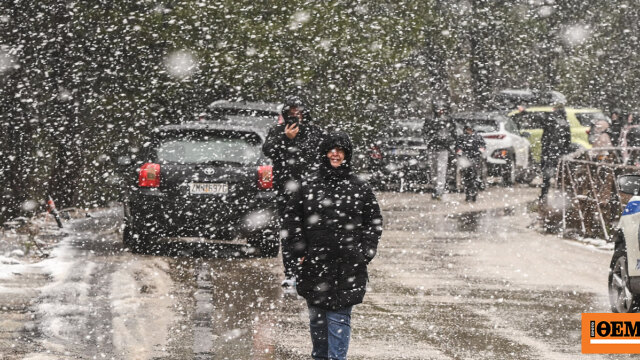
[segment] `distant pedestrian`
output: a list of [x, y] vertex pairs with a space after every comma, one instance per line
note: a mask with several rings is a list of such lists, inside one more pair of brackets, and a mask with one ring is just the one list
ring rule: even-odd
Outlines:
[[596, 148], [601, 147], [612, 147], [613, 145], [612, 140], [610, 134], [610, 126], [609, 122], [605, 119], [599, 119], [601, 120], [596, 120], [592, 126], [589, 136], [591, 144]]
[[[297, 190], [303, 181], [309, 178], [313, 173], [317, 171], [321, 160], [318, 151], [320, 145], [324, 138], [324, 132], [312, 122], [310, 111], [299, 97], [291, 96], [285, 100], [281, 113], [283, 121], [270, 129], [262, 149], [264, 154], [273, 161], [273, 181], [277, 196], [277, 209], [280, 217], [284, 215], [284, 210], [291, 193]], [[283, 262], [285, 270], [285, 279], [282, 284], [285, 288], [295, 286], [295, 280], [293, 268], [296, 261], [283, 249]]]
[[542, 153], [542, 161], [541, 161], [543, 181], [540, 199], [545, 199], [548, 194], [549, 189], [552, 178], [556, 176], [559, 161], [562, 156], [571, 152], [571, 133], [564, 106], [564, 104], [555, 104], [552, 112], [543, 126], [543, 133], [541, 141]]
[[623, 124], [621, 111], [619, 108], [615, 108], [611, 111], [610, 120], [610, 127], [608, 133], [611, 139], [613, 146], [620, 146], [619, 144], [620, 136], [622, 132]]
[[441, 100], [432, 102], [433, 117], [430, 119], [426, 119], [423, 128], [423, 135], [425, 139], [425, 143], [429, 152], [429, 167], [431, 182], [434, 187], [433, 198], [439, 200], [445, 192], [449, 159], [455, 145], [455, 127], [449, 118], [449, 105]]
[[369, 185], [353, 174], [351, 166], [352, 144], [347, 134], [333, 132], [322, 144], [319, 152], [323, 157], [318, 177], [303, 184], [290, 198], [285, 212], [283, 231], [283, 245], [298, 261], [297, 272], [297, 293], [306, 299], [309, 311], [311, 337], [313, 348], [312, 359], [346, 359], [351, 333], [351, 313], [353, 305], [363, 302], [368, 278], [367, 264], [374, 258], [382, 231], [382, 218], [376, 198]]
[[475, 202], [479, 188], [480, 190], [482, 179], [481, 181], [483, 155], [485, 152], [486, 144], [482, 136], [474, 132], [473, 127], [469, 124], [465, 124], [463, 128], [463, 134], [459, 136], [456, 142], [456, 154], [462, 158], [458, 160], [462, 171], [462, 180], [465, 190], [465, 200], [468, 202]]

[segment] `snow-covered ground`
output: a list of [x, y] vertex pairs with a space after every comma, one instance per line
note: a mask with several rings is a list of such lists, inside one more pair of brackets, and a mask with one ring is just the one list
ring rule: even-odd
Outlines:
[[[161, 355], [173, 318], [171, 289], [174, 285], [168, 274], [167, 264], [160, 258], [150, 258], [140, 261], [123, 255], [119, 245], [119, 228], [121, 213], [118, 208], [90, 213], [92, 218], [67, 221], [63, 230], [49, 230], [49, 233], [57, 233], [59, 242], [52, 247], [43, 248], [48, 257], [36, 262], [37, 256], [24, 256], [20, 259], [4, 255], [0, 261], [0, 291], [3, 297], [9, 295], [15, 300], [2, 308], [6, 312], [27, 312], [28, 320], [20, 325], [9, 318], [0, 321], [3, 329], [11, 329], [19, 342], [11, 346], [26, 359], [57, 359], [69, 357], [126, 358], [149, 358]], [[23, 344], [32, 351], [15, 348], [20, 345], [20, 334], [31, 330], [35, 332], [30, 340]], [[105, 246], [110, 257], [110, 262], [95, 256], [96, 247]], [[19, 254], [14, 249], [8, 254]]]
[[[370, 288], [363, 304], [355, 307], [350, 359], [448, 359], [452, 358], [541, 359], [581, 358], [579, 347], [579, 313], [607, 311], [606, 278], [611, 253], [606, 243], [566, 240], [542, 233], [533, 226], [537, 217], [527, 209], [539, 190], [525, 187], [510, 189], [490, 187], [474, 205], [461, 201], [463, 194], [450, 194], [438, 203], [427, 194], [403, 193], [378, 193], [386, 222], [378, 257], [371, 263]], [[147, 359], [307, 359], [310, 349], [304, 300], [283, 293], [279, 285], [282, 278], [281, 259], [256, 258], [243, 254], [239, 244], [192, 257], [134, 255], [122, 248], [120, 210], [115, 208], [92, 213], [90, 217], [67, 221], [63, 230], [50, 228], [48, 244], [41, 247], [47, 258], [34, 251], [22, 256], [13, 249], [4, 249], [0, 261], [0, 359], [59, 359], [66, 358]]]

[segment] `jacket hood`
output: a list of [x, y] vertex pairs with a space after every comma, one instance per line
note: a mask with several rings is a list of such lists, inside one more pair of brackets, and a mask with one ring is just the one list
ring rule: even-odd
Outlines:
[[[343, 177], [349, 175], [351, 172], [352, 144], [350, 137], [345, 132], [334, 132], [327, 135], [324, 141], [321, 143], [320, 150], [322, 158], [321, 173], [326, 176], [335, 177]], [[341, 148], [345, 153], [345, 159], [339, 168], [333, 168], [327, 155], [328, 152], [336, 147]]]
[[321, 154], [325, 157], [328, 152], [334, 148], [338, 147], [345, 151], [345, 162], [350, 164], [352, 155], [352, 143], [349, 135], [343, 132], [334, 132], [328, 134], [325, 138], [320, 147]]
[[312, 123], [312, 119], [310, 109], [306, 106], [304, 101], [298, 96], [288, 96], [285, 100], [282, 107], [280, 111], [280, 115], [285, 123], [286, 123], [289, 116], [289, 110], [294, 107], [299, 108], [302, 113], [303, 117], [303, 123]]

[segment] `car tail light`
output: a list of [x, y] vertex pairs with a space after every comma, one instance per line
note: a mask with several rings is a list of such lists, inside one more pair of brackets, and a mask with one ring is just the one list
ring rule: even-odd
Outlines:
[[496, 159], [507, 159], [509, 154], [508, 150], [504, 149], [500, 149], [493, 152], [492, 157]]
[[382, 159], [383, 156], [381, 151], [379, 147], [377, 146], [372, 146], [370, 150], [370, 157], [373, 159], [378, 159], [376, 160]]
[[262, 190], [271, 189], [273, 188], [273, 180], [272, 165], [264, 165], [258, 167], [258, 188]]
[[504, 139], [506, 136], [506, 134], [496, 134], [494, 135], [484, 135], [482, 136], [486, 139]]
[[159, 187], [160, 183], [160, 165], [153, 163], [146, 163], [141, 166], [139, 173], [138, 184], [139, 187]]

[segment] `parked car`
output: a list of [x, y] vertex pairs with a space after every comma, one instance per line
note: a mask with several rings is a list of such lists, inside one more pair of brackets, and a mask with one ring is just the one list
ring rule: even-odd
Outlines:
[[617, 186], [620, 193], [629, 198], [626, 206], [623, 211], [617, 227], [613, 233], [614, 251], [610, 265], [608, 280], [609, 298], [612, 311], [618, 313], [638, 312], [640, 308], [640, 240], [639, 236], [640, 226], [640, 175], [622, 175], [617, 180]]
[[[549, 116], [553, 111], [553, 107], [547, 106], [532, 107], [525, 108], [524, 113], [519, 115], [519, 110], [510, 111], [508, 115], [514, 120], [520, 131], [525, 131], [531, 134], [529, 140], [531, 144], [533, 160], [539, 164], [541, 160], [541, 141], [543, 129], [543, 124], [548, 121]], [[601, 110], [592, 108], [576, 108], [566, 107], [567, 120], [571, 130], [571, 137], [574, 150], [581, 148], [588, 149], [592, 147], [588, 140], [588, 136], [592, 122], [605, 116]]]
[[186, 237], [197, 237], [224, 240], [244, 239], [267, 256], [276, 256], [279, 248], [272, 182], [272, 169], [269, 160], [262, 155], [261, 148], [266, 136], [265, 126], [255, 123], [256, 118], [244, 116], [228, 116], [223, 119], [162, 126], [153, 130], [151, 140], [138, 157], [137, 170], [128, 172], [131, 181], [124, 204], [125, 224], [123, 235], [123, 243], [134, 252], [148, 252], [153, 250], [161, 238]]
[[377, 187], [390, 187], [401, 182], [424, 184], [429, 183], [428, 155], [427, 148], [422, 134], [423, 120], [419, 119], [405, 119], [394, 122], [382, 132], [382, 137], [375, 142], [369, 150], [368, 165], [372, 183]]
[[489, 176], [501, 176], [504, 184], [511, 185], [517, 180], [526, 180], [530, 178], [529, 166], [530, 162], [530, 144], [525, 134], [521, 135], [515, 123], [507, 116], [499, 112], [468, 112], [452, 114], [451, 118], [455, 122], [458, 133], [462, 134], [463, 124], [470, 124], [476, 133], [480, 134], [486, 141], [486, 152], [487, 170]]

